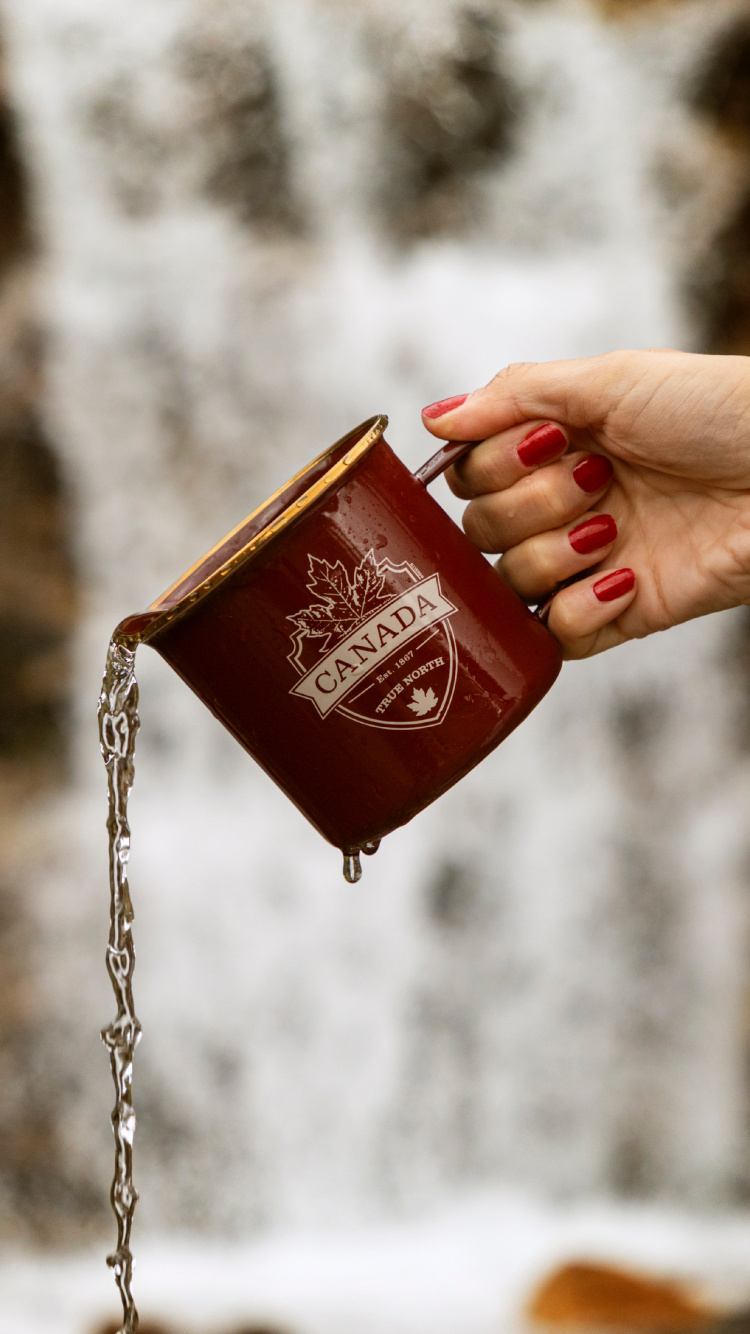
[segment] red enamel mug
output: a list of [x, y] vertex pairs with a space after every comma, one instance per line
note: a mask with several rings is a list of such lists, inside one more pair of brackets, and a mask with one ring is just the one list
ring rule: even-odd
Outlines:
[[196, 563], [144, 613], [124, 620], [119, 633], [154, 647], [315, 826], [347, 856], [366, 851], [441, 795], [501, 742], [523, 720], [553, 684], [562, 663], [557, 641], [510, 589], [426, 489], [426, 483], [472, 446], [466, 443], [445, 445], [415, 476], [399, 460], [382, 437], [388, 419], [381, 416], [365, 422], [320, 455]]

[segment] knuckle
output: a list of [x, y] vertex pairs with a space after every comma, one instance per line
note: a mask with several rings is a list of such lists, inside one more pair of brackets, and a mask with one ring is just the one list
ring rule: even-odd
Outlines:
[[487, 507], [478, 502], [472, 502], [467, 508], [463, 517], [463, 525], [467, 536], [481, 551], [490, 552], [500, 550], [499, 533], [499, 524], [488, 511]]
[[524, 596], [527, 591], [528, 579], [517, 558], [516, 550], [511, 548], [496, 562], [495, 568], [507, 584], [520, 596]]
[[551, 588], [565, 575], [560, 566], [560, 561], [556, 558], [558, 554], [548, 541], [539, 538], [529, 540], [529, 563], [537, 580], [546, 588]]
[[553, 603], [555, 635], [568, 645], [581, 636], [583, 632], [579, 623], [579, 618], [576, 614], [576, 610], [562, 594], [558, 594]]
[[503, 482], [502, 460], [497, 448], [493, 449], [488, 449], [482, 452], [477, 451], [476, 455], [467, 467], [471, 480], [471, 484], [476, 492], [494, 492], [504, 489]]
[[[539, 478], [539, 499], [541, 504], [544, 521], [549, 528], [556, 528], [568, 522], [571, 517], [569, 500], [559, 485], [559, 475], [555, 469], [555, 476], [544, 477], [543, 474], [536, 474]], [[551, 472], [551, 468], [543, 471]]]
[[458, 494], [464, 498], [471, 499], [481, 492], [482, 471], [476, 458], [463, 460], [453, 471], [458, 485]]
[[463, 470], [459, 471], [458, 466], [454, 465], [446, 471], [445, 476], [448, 485], [453, 494], [460, 499], [469, 500], [473, 497], [473, 491], [463, 475]]
[[458, 495], [468, 499], [504, 489], [505, 484], [503, 474], [503, 457], [497, 442], [488, 440], [477, 445], [451, 469], [457, 486], [453, 488]]
[[490, 382], [490, 385], [500, 384], [504, 390], [506, 387], [504, 382], [509, 379], [522, 377], [537, 368], [538, 363], [530, 362], [516, 362], [508, 365], [497, 372]]

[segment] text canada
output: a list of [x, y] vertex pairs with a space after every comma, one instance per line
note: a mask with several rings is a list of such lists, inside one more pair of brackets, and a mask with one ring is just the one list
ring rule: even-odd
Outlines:
[[396, 650], [400, 650], [419, 633], [454, 613], [456, 609], [443, 595], [440, 588], [439, 575], [435, 574], [417, 583], [382, 607], [329, 651], [323, 659], [295, 684], [291, 693], [305, 697], [313, 701], [323, 718], [344, 699], [358, 682], [372, 673]]

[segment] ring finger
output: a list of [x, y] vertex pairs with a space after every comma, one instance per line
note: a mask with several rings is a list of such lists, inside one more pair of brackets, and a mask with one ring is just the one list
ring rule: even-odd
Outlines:
[[518, 595], [529, 602], [539, 599], [565, 580], [595, 565], [611, 552], [617, 537], [617, 524], [611, 515], [591, 512], [583, 518], [558, 529], [537, 534], [507, 550], [496, 565], [497, 570]]

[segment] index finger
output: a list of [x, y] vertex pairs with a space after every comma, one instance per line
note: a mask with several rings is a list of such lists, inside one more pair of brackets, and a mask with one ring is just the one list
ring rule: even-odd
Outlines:
[[527, 422], [488, 438], [480, 443], [445, 473], [451, 490], [462, 499], [471, 499], [481, 495], [506, 489], [538, 468], [561, 457], [569, 447], [569, 435], [559, 424], [550, 422]]

